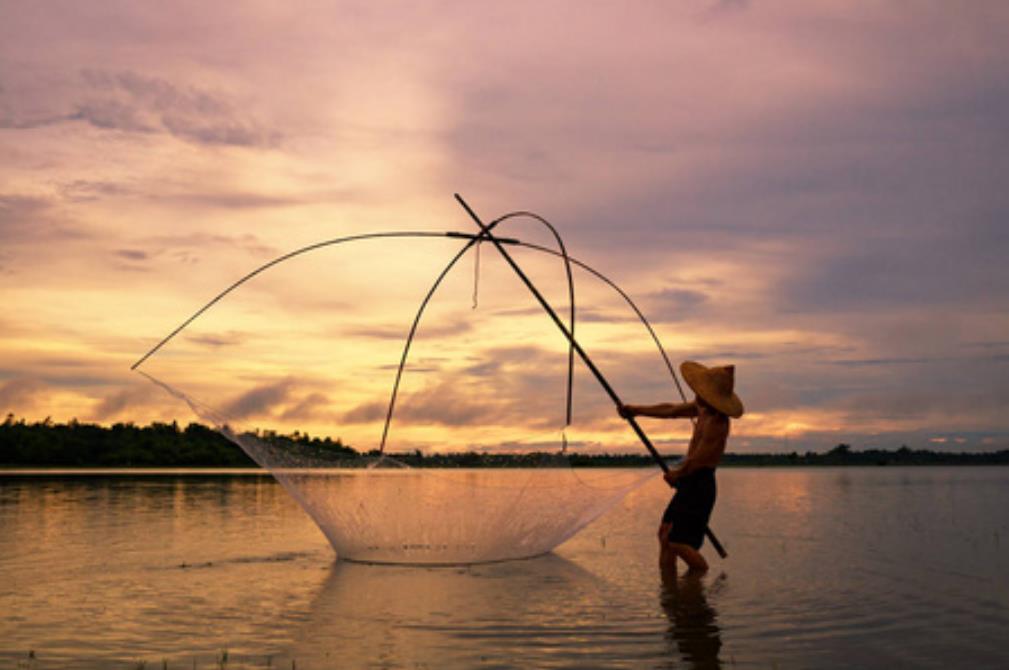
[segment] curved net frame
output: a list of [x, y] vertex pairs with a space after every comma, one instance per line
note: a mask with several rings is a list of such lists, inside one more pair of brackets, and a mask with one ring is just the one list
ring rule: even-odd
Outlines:
[[[568, 454], [593, 444], [602, 424], [620, 425], [611, 404], [588, 377], [570, 374], [571, 348], [516, 285], [514, 276], [486, 251], [477, 265], [451, 264], [481, 252], [478, 242], [436, 232], [364, 234], [318, 244], [281, 257], [235, 283], [179, 327], [133, 367], [176, 397], [270, 472], [312, 517], [342, 559], [379, 563], [460, 564], [525, 558], [549, 552], [657, 473], [657, 469], [571, 469]], [[573, 308], [573, 290], [563, 291], [570, 273], [550, 244], [524, 243], [521, 262], [555, 303]], [[574, 260], [576, 271], [609, 282], [595, 271]], [[579, 412], [571, 417], [571, 391], [578, 397]], [[418, 302], [425, 308], [412, 323]], [[436, 293], [428, 288], [440, 276]]]

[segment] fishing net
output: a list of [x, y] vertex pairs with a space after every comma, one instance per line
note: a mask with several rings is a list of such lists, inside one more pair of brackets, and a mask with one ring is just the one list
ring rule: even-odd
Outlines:
[[[440, 232], [361, 234], [312, 246], [270, 263], [237, 282], [169, 336], [134, 368], [178, 399], [272, 473], [320, 527], [340, 558], [368, 562], [450, 564], [496, 561], [534, 556], [552, 550], [658, 472], [655, 468], [571, 468], [571, 459], [586, 450], [607, 450], [607, 435], [627, 435], [610, 401], [583, 369], [571, 373], [568, 343], [488, 244]], [[566, 311], [572, 303], [564, 262], [549, 239], [514, 246], [514, 255], [552, 303]], [[622, 319], [598, 319], [594, 337], [601, 342], [614, 336], [613, 322], [628, 323]], [[604, 277], [576, 262], [574, 275], [590, 279], [613, 294]], [[592, 340], [592, 323], [581, 332]]]

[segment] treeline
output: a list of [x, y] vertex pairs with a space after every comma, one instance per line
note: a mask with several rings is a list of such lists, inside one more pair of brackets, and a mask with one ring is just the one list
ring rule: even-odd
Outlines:
[[[108, 427], [74, 421], [57, 425], [48, 420], [31, 424], [8, 415], [0, 426], [0, 467], [256, 467], [255, 463], [235, 444], [216, 431], [200, 424], [154, 423], [143, 427], [121, 422]], [[1009, 450], [978, 453], [954, 453], [910, 449], [906, 445], [894, 451], [876, 450], [854, 451], [849, 444], [840, 444], [826, 453], [782, 454], [726, 453], [722, 466], [858, 466], [913, 465], [1009, 465]], [[390, 458], [413, 467], [448, 467], [481, 468], [557, 466], [594, 467], [647, 467], [654, 463], [646, 453], [615, 454], [586, 454], [570, 451], [565, 454], [530, 453], [518, 454], [475, 452], [425, 455], [419, 452], [389, 454]], [[361, 454], [338, 440], [314, 437], [298, 432], [288, 435], [267, 431], [255, 435], [292, 455], [331, 461], [335, 464], [375, 456], [376, 452]]]
[[756, 466], [878, 466], [901, 465], [1009, 465], [1009, 450], [971, 453], [963, 452], [941, 452], [929, 450], [913, 450], [905, 445], [894, 451], [874, 449], [860, 451], [854, 450], [847, 444], [840, 444], [825, 453], [807, 452], [801, 455], [795, 452], [784, 454], [728, 453], [723, 457], [723, 465]]
[[[235, 444], [213, 429], [197, 423], [191, 423], [183, 428], [177, 423], [154, 423], [143, 427], [128, 423], [118, 423], [108, 427], [74, 421], [64, 424], [55, 424], [49, 421], [29, 423], [9, 415], [0, 426], [0, 466], [37, 467], [257, 467], [255, 463]], [[313, 438], [302, 434], [284, 435], [268, 432], [257, 436], [294, 454], [309, 453], [316, 455], [356, 457], [357, 453], [336, 440]]]
[[[840, 444], [825, 453], [808, 452], [804, 454], [792, 453], [725, 453], [721, 466], [761, 467], [782, 466], [875, 466], [898, 465], [1009, 465], [1009, 450], [975, 453], [954, 453], [925, 450], [912, 450], [905, 445], [894, 451], [874, 449], [856, 452], [847, 444]], [[646, 452], [621, 454], [587, 454], [570, 451], [565, 454], [530, 453], [522, 454], [479, 453], [475, 452], [423, 455], [419, 452], [388, 454], [391, 458], [414, 467], [473, 467], [477, 468], [557, 466], [590, 467], [646, 467], [654, 465], [654, 461]], [[679, 455], [666, 457], [672, 463], [679, 459]]]
[[[1009, 465], [1009, 450], [974, 453], [955, 453], [926, 450], [913, 450], [906, 446], [893, 451], [875, 449], [856, 451], [846, 444], [840, 444], [825, 453], [807, 452], [803, 454], [792, 453], [725, 453], [721, 463], [721, 467], [835, 466], [942, 465]], [[599, 456], [576, 454], [570, 457], [571, 465], [590, 467], [648, 466], [654, 462], [648, 455], [607, 455]]]
[[225, 467], [248, 467], [256, 465], [240, 448], [212, 429], [194, 422], [182, 429], [177, 423], [155, 423], [142, 427], [129, 423], [118, 423], [108, 427], [74, 421], [64, 424], [54, 424], [48, 421], [29, 423], [9, 416], [0, 427], [0, 465], [11, 466], [68, 467], [185, 467], [202, 466]]

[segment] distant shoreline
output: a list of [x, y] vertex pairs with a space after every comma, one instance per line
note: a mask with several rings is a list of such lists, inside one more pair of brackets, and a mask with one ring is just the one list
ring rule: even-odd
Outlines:
[[[160, 470], [200, 472], [246, 470], [255, 472], [260, 468], [239, 447], [211, 428], [193, 422], [184, 428], [175, 423], [155, 423], [144, 427], [121, 423], [109, 427], [72, 421], [66, 424], [54, 424], [48, 421], [31, 423], [10, 416], [0, 426], [0, 473], [30, 470], [38, 472], [103, 470], [107, 471], [123, 469], [136, 473]], [[940, 465], [1009, 465], [1009, 450], [972, 453], [954, 453], [910, 449], [905, 446], [895, 450], [855, 450], [846, 444], [840, 444], [826, 453], [726, 453], [720, 467], [915, 466]], [[564, 454], [551, 453], [509, 454], [474, 452], [423, 455], [419, 452], [385, 454], [389, 458], [411, 467], [426, 468], [513, 468], [551, 466], [594, 467], [650, 467], [655, 463], [647, 453], [611, 454], [587, 454], [570, 451]], [[287, 436], [268, 432], [256, 435], [275, 448], [301, 456], [310, 455], [312, 461], [333, 467], [361, 465], [379, 455], [375, 452], [361, 453], [337, 440], [313, 437], [297, 432]], [[674, 463], [680, 455], [668, 455], [667, 460]]]
[[[114, 468], [92, 467], [19, 467], [0, 466], [0, 478], [45, 479], [96, 477], [116, 478], [120, 477], [167, 478], [194, 477], [210, 479], [240, 477], [272, 477], [271, 471], [261, 467], [235, 468], [193, 467], [124, 467]], [[827, 470], [832, 469], [879, 469], [880, 465], [866, 464], [796, 465], [792, 464], [757, 465], [748, 464], [722, 464], [719, 469], [738, 470], [779, 469], [785, 470], [792, 469]], [[1005, 466], [1009, 463], [944, 463], [888, 464], [890, 468], [972, 467]], [[535, 466], [499, 466], [490, 468], [477, 466], [423, 466], [408, 470], [441, 469], [466, 470], [506, 470], [535, 469]], [[602, 465], [588, 466], [602, 469], [616, 469], [633, 467], [642, 469], [656, 466], [653, 461], [636, 466]], [[570, 467], [586, 467], [576, 465]]]

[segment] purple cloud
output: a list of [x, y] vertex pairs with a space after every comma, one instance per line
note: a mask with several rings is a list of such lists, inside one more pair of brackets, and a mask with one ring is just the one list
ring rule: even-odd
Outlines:
[[289, 379], [263, 384], [243, 393], [225, 404], [221, 410], [222, 415], [232, 420], [239, 420], [257, 416], [270, 416], [289, 399], [292, 388], [292, 383]]
[[25, 377], [12, 379], [0, 383], [0, 413], [5, 414], [12, 413], [17, 416], [23, 415], [33, 410], [39, 397], [45, 389], [45, 385], [38, 379]]
[[184, 141], [200, 145], [223, 145], [264, 148], [276, 146], [282, 135], [246, 117], [237, 110], [237, 105], [222, 94], [193, 86], [178, 86], [162, 78], [143, 74], [131, 70], [111, 71], [85, 68], [80, 75], [80, 84], [72, 95], [78, 98], [69, 110], [42, 113], [28, 111], [0, 110], [0, 129], [29, 130], [72, 122], [82, 122], [98, 129], [140, 134], [165, 133]]

